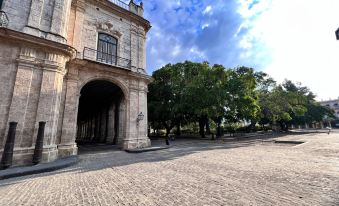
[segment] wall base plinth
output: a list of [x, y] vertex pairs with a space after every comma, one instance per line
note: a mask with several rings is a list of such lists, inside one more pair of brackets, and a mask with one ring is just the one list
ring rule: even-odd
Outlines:
[[133, 139], [128, 139], [124, 140], [123, 144], [123, 148], [124, 150], [129, 149], [135, 149], [142, 148], [146, 148], [151, 146], [151, 142], [149, 138], [147, 137], [139, 137], [141, 138]]
[[60, 158], [69, 157], [67, 156], [77, 155], [78, 151], [78, 147], [77, 147], [76, 143], [71, 143], [73, 144], [62, 144], [58, 145], [58, 157]]

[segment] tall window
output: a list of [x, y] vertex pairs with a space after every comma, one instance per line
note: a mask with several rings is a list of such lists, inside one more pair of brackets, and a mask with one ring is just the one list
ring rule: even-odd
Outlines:
[[97, 51], [98, 49], [97, 57], [97, 61], [110, 64], [116, 64], [117, 62], [117, 39], [109, 35], [103, 33], [99, 33], [98, 40], [98, 46]]
[[0, 9], [1, 11], [2, 7], [3, 0], [0, 0]]

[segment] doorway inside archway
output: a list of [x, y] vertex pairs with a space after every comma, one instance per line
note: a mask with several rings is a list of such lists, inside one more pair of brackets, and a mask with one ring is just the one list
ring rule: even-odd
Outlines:
[[119, 132], [119, 121], [121, 125], [120, 116], [120, 106], [124, 96], [120, 87], [108, 81], [102, 80], [96, 80], [88, 83], [82, 88], [80, 94], [78, 115], [77, 122], [77, 133], [76, 142], [80, 145], [88, 145], [107, 144], [114, 145], [118, 143]]

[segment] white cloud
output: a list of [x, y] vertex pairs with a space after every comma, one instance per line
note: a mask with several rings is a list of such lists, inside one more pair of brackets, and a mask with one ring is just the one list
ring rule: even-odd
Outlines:
[[200, 59], [198, 58], [203, 59], [207, 57], [205, 55], [204, 52], [201, 51], [195, 47], [191, 47], [193, 48], [190, 48], [189, 52], [193, 55], [195, 59]]
[[208, 5], [203, 12], [203, 14], [211, 14], [212, 12], [212, 6], [210, 5]]
[[247, 35], [248, 36], [243, 36], [239, 43], [240, 48], [245, 49], [251, 49], [253, 46], [253, 38], [252, 40], [251, 36]]
[[209, 27], [209, 24], [207, 23], [205, 24], [203, 24], [201, 28], [204, 29]]
[[181, 46], [179, 45], [175, 45], [177, 46], [173, 46], [175, 47], [173, 48], [171, 53], [173, 57], [175, 57], [179, 54], [181, 50]]
[[[321, 2], [316, 0], [271, 0], [264, 0], [257, 4], [256, 12], [248, 10], [248, 6], [239, 10], [245, 19], [252, 19], [250, 32], [246, 35], [253, 37], [253, 41], [257, 41], [271, 51], [271, 62], [264, 70], [277, 80], [282, 81], [286, 78], [291, 80], [300, 82], [309, 88], [318, 95], [318, 100], [322, 99], [335, 98], [339, 97], [339, 91], [336, 85], [339, 78], [339, 41], [335, 40], [334, 32], [339, 26], [339, 0], [322, 0]], [[250, 43], [246, 39], [239, 43], [245, 48]], [[244, 0], [238, 0], [244, 5], [249, 2]], [[258, 16], [258, 11], [262, 11]]]
[[[268, 9], [273, 1], [276, 1], [274, 0], [238, 0], [240, 4], [239, 8], [238, 9], [238, 13], [245, 18], [253, 17], [254, 16], [261, 12], [262, 12]], [[251, 6], [252, 5], [254, 6]]]

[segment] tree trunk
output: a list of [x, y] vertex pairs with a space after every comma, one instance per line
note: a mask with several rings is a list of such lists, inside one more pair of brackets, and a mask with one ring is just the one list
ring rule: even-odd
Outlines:
[[279, 122], [282, 132], [283, 131], [288, 131], [288, 127], [286, 123], [282, 121]]
[[151, 127], [149, 124], [147, 128], [147, 134], [149, 138], [151, 134], [150, 135]]
[[209, 121], [208, 117], [206, 117], [204, 118], [205, 122], [204, 120], [206, 127], [206, 134], [209, 135], [211, 134]]
[[255, 126], [257, 122], [252, 120], [250, 126], [250, 132], [254, 131], [255, 132], [256, 131]]
[[179, 120], [176, 125], [177, 131], [176, 130], [176, 135], [179, 136], [181, 135], [181, 131], [180, 122]]
[[168, 137], [170, 133], [171, 129], [168, 127], [166, 127], [166, 137]]
[[218, 118], [217, 123], [217, 130], [216, 134], [217, 138], [221, 137], [221, 118]]
[[203, 117], [199, 118], [199, 133], [203, 139], [204, 137], [205, 139], [205, 133], [204, 128], [205, 122], [203, 118], [201, 118]]

